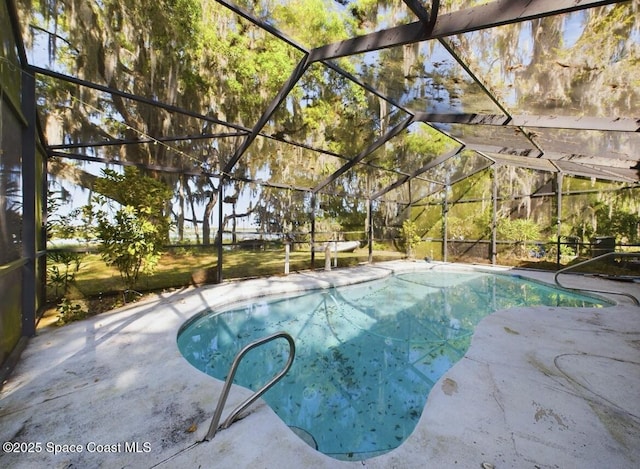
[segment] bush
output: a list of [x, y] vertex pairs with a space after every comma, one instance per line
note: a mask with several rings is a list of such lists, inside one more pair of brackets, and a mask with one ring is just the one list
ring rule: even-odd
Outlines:
[[[165, 206], [172, 194], [171, 188], [159, 181], [140, 174], [136, 168], [127, 167], [122, 175], [110, 170], [103, 170], [103, 177], [98, 179], [95, 184], [96, 190], [102, 194], [92, 199], [100, 207], [95, 210], [92, 206], [88, 213], [97, 220], [97, 236], [101, 242], [101, 255], [107, 265], [116, 267], [125, 283], [127, 290], [133, 290], [140, 273], [152, 273], [160, 257], [160, 250], [164, 241], [168, 240], [169, 218], [162, 215]], [[114, 209], [114, 202], [121, 204], [118, 209]]]
[[72, 302], [67, 298], [65, 298], [58, 304], [56, 309], [58, 313], [58, 319], [56, 323], [58, 325], [63, 325], [70, 322], [78, 320], [83, 319], [88, 316], [88, 311], [83, 308], [82, 304], [76, 302]]
[[54, 296], [56, 299], [67, 294], [71, 285], [74, 282], [76, 273], [79, 271], [81, 264], [81, 254], [77, 253], [59, 250], [47, 251], [47, 261], [54, 264], [47, 267], [47, 284], [54, 289]]
[[97, 230], [98, 238], [102, 241], [101, 256], [107, 265], [116, 267], [124, 280], [127, 289], [132, 290], [137, 282], [140, 272], [152, 273], [160, 257], [159, 247], [156, 243], [158, 233], [155, 225], [148, 220], [137, 216], [132, 206], [126, 206], [117, 211], [112, 221], [107, 217], [106, 213], [101, 211], [97, 212], [98, 225]]
[[511, 241], [515, 242], [514, 253], [517, 256], [523, 256], [527, 249], [527, 244], [531, 241], [537, 240], [540, 236], [541, 230], [538, 224], [532, 220], [528, 219], [518, 219], [512, 220], [508, 218], [503, 218], [498, 221], [497, 231], [502, 240]]
[[409, 258], [413, 258], [415, 253], [415, 247], [421, 242], [421, 238], [418, 233], [417, 226], [415, 222], [411, 220], [405, 220], [400, 231], [401, 243], [404, 248], [406, 253]]

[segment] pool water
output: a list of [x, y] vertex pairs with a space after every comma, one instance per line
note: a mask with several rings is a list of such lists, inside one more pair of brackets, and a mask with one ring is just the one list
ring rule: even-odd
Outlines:
[[[321, 452], [340, 460], [361, 460], [387, 452], [399, 446], [412, 432], [420, 417], [429, 393], [436, 381], [466, 354], [475, 325], [488, 314], [508, 307], [545, 305], [554, 306], [600, 307], [610, 305], [603, 300], [577, 294], [513, 276], [471, 272], [426, 271], [391, 276], [385, 279], [344, 287], [313, 291], [303, 295], [259, 300], [222, 311], [205, 312], [184, 326], [178, 335], [178, 345], [185, 358], [198, 369], [221, 380], [225, 379], [235, 355], [248, 343], [277, 331], [285, 331], [293, 336], [296, 344], [296, 358], [289, 373], [262, 397], [285, 423]], [[250, 351], [238, 369], [234, 382], [256, 391], [283, 367], [289, 353], [286, 340], [277, 340]]]

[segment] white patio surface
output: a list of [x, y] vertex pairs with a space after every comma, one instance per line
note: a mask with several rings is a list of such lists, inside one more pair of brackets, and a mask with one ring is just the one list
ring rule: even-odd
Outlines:
[[[354, 462], [337, 461], [312, 449], [293, 433], [261, 399], [249, 409], [249, 415], [217, 434], [211, 442], [202, 442], [224, 383], [195, 370], [180, 354], [175, 340], [181, 324], [201, 311], [259, 294], [288, 292], [350, 283], [383, 276], [394, 270], [440, 268], [438, 263], [396, 261], [347, 269], [298, 273], [283, 277], [263, 278], [159, 294], [151, 299], [59, 328], [46, 328], [30, 341], [19, 363], [0, 393], [0, 434], [2, 442], [13, 442], [0, 453], [0, 467], [13, 468], [182, 468], [362, 468], [480, 468], [484, 462], [496, 468], [640, 468], [640, 309], [624, 296], [614, 297], [619, 305], [606, 308], [517, 308], [497, 312], [481, 320], [466, 356], [435, 384], [415, 432], [398, 449], [376, 458]], [[563, 284], [585, 288], [625, 291], [640, 298], [640, 284], [589, 277], [563, 276]], [[248, 391], [236, 386], [232, 387], [223, 417], [248, 395]], [[552, 273], [517, 271], [521, 275], [552, 283]]]

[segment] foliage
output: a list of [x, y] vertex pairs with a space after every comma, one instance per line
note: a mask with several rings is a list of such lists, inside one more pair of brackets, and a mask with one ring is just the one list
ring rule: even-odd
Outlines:
[[[54, 144], [125, 140], [150, 140], [171, 135], [227, 134], [231, 128], [218, 123], [224, 121], [252, 129], [304, 55], [299, 49], [266, 32], [215, 0], [176, 0], [28, 2], [17, 2], [34, 44], [48, 44], [52, 69], [142, 97], [207, 114], [207, 121], [186, 113], [171, 112], [132, 100], [42, 76], [37, 81], [46, 98], [42, 106], [44, 131]], [[385, 49], [375, 54], [362, 54], [339, 60], [339, 66], [392, 99], [388, 102], [322, 62], [311, 64], [261, 131], [261, 135], [232, 171], [236, 178], [266, 179], [295, 187], [314, 187], [346, 162], [327, 153], [336, 152], [350, 160], [399, 122], [404, 114], [395, 107], [447, 106], [486, 114], [482, 93], [472, 91], [476, 83], [451, 65], [443, 66], [433, 44], [423, 43]], [[606, 8], [593, 8], [575, 14], [584, 27], [569, 43], [561, 15], [470, 33], [447, 42], [489, 89], [512, 89], [510, 96], [497, 96], [498, 100], [544, 114], [563, 105], [589, 115], [628, 115], [630, 103], [637, 102], [639, 87], [629, 87], [628, 77], [637, 77], [637, 2], [625, 2]], [[276, 26], [307, 50], [375, 30], [379, 25], [404, 23], [403, 10], [386, 1], [366, 0], [333, 3], [320, 0], [250, 2], [241, 0], [237, 4], [263, 19], [272, 18]], [[367, 166], [358, 165], [335, 182], [335, 190], [363, 198], [395, 182], [398, 168], [409, 174], [427, 166], [458, 143], [426, 124], [416, 123], [367, 158]], [[165, 144], [160, 140], [137, 145], [93, 146], [94, 157], [182, 170], [189, 175], [204, 169], [219, 174], [239, 147], [235, 136], [220, 138], [185, 139]], [[217, 201], [217, 187], [211, 175], [179, 176], [166, 172], [162, 178], [177, 190], [179, 233], [186, 219], [184, 209], [191, 204], [194, 229], [201, 223], [203, 243], [209, 244], [211, 212]], [[256, 222], [266, 231], [309, 233], [309, 202], [285, 189], [270, 189], [261, 192]], [[543, 186], [548, 173], [516, 169], [500, 172], [500, 212], [511, 217], [535, 219], [545, 224], [530, 195]], [[602, 200], [592, 220], [575, 210], [564, 211], [577, 219], [568, 223], [583, 237], [606, 231], [633, 242], [639, 238], [630, 207], [608, 210], [616, 202]], [[448, 227], [453, 237], [480, 237], [487, 233], [487, 218], [477, 217], [470, 208], [451, 215]], [[355, 203], [332, 202], [330, 217], [347, 230], [360, 229], [365, 222]], [[453, 157], [447, 164], [433, 166], [424, 178], [442, 181], [471, 171]], [[404, 215], [390, 204], [380, 204], [373, 228], [383, 230], [397, 225]], [[469, 189], [466, 182], [453, 185], [462, 195], [489, 198], [484, 181]], [[154, 207], [159, 238], [166, 240], [169, 210], [165, 207]], [[423, 181], [412, 186], [410, 200], [427, 196], [433, 188]], [[442, 214], [436, 209], [435, 216], [418, 220], [423, 234], [437, 225]], [[314, 154], [312, 169], [309, 156], [289, 142], [328, 152]], [[124, 200], [125, 194], [104, 194], [124, 205], [137, 206]], [[1, 232], [0, 246], [12, 247], [11, 240]], [[581, 134], [581, 139], [601, 139], [599, 132]], [[196, 215], [195, 204], [206, 204], [204, 216]], [[20, 226], [18, 216], [4, 227]], [[429, 78], [429, 86], [421, 85], [417, 77]], [[454, 0], [453, 12], [466, 3]], [[267, 142], [267, 135], [281, 142]]]
[[463, 217], [448, 215], [447, 222], [448, 233], [447, 235], [449, 239], [467, 240], [480, 239], [489, 233], [491, 226], [490, 221], [491, 213], [488, 209], [482, 212], [472, 212], [468, 215]]
[[107, 197], [125, 207], [131, 207], [133, 214], [137, 217], [148, 221], [154, 225], [155, 231], [152, 241], [159, 245], [169, 240], [170, 217], [164, 215], [166, 205], [173, 195], [171, 188], [162, 181], [143, 175], [137, 168], [131, 166], [125, 167], [122, 175], [111, 169], [102, 169], [103, 176], [95, 181], [94, 189], [102, 195], [98, 199], [104, 201]]
[[460, 240], [469, 239], [469, 235], [471, 231], [472, 226], [465, 219], [449, 215], [447, 217], [447, 231], [448, 229], [447, 238], [452, 239]]
[[315, 222], [316, 238], [316, 242], [334, 240], [336, 241], [335, 234], [341, 231], [342, 227], [335, 219], [327, 217], [318, 217]]
[[[332, 231], [357, 231], [362, 230], [365, 225], [367, 212], [366, 202], [352, 198], [322, 195], [321, 207], [322, 213], [321, 218], [325, 218], [331, 220], [334, 225], [329, 229]], [[315, 229], [318, 230], [317, 224]], [[318, 223], [318, 218], [315, 222]]]
[[54, 296], [58, 298], [68, 292], [75, 279], [75, 275], [79, 271], [81, 264], [81, 255], [78, 253], [60, 250], [48, 250], [47, 255], [47, 261], [54, 264], [47, 266], [47, 282], [54, 290]]
[[152, 273], [158, 262], [162, 245], [168, 234], [169, 218], [161, 216], [162, 210], [172, 191], [160, 182], [142, 175], [134, 168], [125, 168], [125, 173], [121, 175], [109, 170], [103, 170], [103, 177], [95, 182], [103, 194], [110, 194], [122, 204], [117, 209], [102, 194], [93, 198], [98, 207], [91, 210], [91, 214], [97, 221], [96, 234], [101, 243], [101, 254], [106, 263], [117, 268], [128, 290], [132, 290], [136, 283], [141, 272]]
[[[310, 218], [309, 213], [311, 209], [309, 202], [304, 196], [304, 194], [298, 191], [284, 191], [271, 188], [263, 188], [262, 192], [263, 194], [259, 201], [254, 213], [255, 224], [259, 227], [260, 231], [271, 233], [284, 233], [296, 242], [309, 242]], [[292, 207], [299, 207], [293, 211]], [[299, 208], [307, 208], [307, 211]]]
[[497, 231], [502, 240], [515, 241], [515, 255], [522, 256], [527, 247], [527, 242], [539, 239], [541, 231], [540, 227], [537, 223], [530, 219], [516, 219], [512, 220], [508, 218], [502, 218], [498, 220]]
[[[577, 236], [584, 242], [589, 242], [594, 236], [615, 236], [619, 242], [632, 244], [640, 241], [640, 188], [630, 188], [622, 184], [598, 182], [576, 178], [567, 180], [566, 190], [576, 191], [576, 195], [564, 196], [563, 212], [567, 214], [563, 224], [570, 227], [569, 235]], [[580, 191], [589, 191], [584, 194]]]
[[291, 25], [299, 24], [297, 29], [301, 32], [300, 40], [311, 48], [344, 39], [348, 37], [345, 29], [344, 18], [339, 15], [337, 11], [326, 8], [322, 0], [301, 0], [287, 4], [277, 4], [273, 10], [273, 18], [280, 23]]
[[142, 268], [143, 272], [152, 273], [160, 257], [160, 246], [155, 241], [158, 237], [158, 230], [151, 221], [136, 215], [134, 207], [126, 206], [116, 211], [112, 220], [103, 209], [96, 212], [97, 224], [97, 234], [102, 243], [101, 248], [101, 254], [106, 263], [116, 267], [124, 280], [127, 289], [132, 290], [137, 281]]
[[598, 226], [601, 233], [611, 234], [627, 243], [635, 243], [639, 241], [640, 227], [640, 216], [636, 213], [630, 213], [620, 207], [601, 207], [596, 211], [598, 218]]
[[63, 298], [58, 304], [56, 310], [58, 313], [58, 319], [56, 322], [57, 325], [63, 325], [70, 322], [80, 320], [88, 316], [88, 312], [80, 302], [74, 302], [67, 298]]
[[[10, 155], [4, 156], [0, 147], [0, 156], [2, 156], [2, 163], [0, 166], [0, 265], [5, 264], [13, 260], [17, 259], [21, 256], [22, 220], [21, 194], [20, 179], [12, 176], [11, 161], [8, 161]], [[0, 144], [2, 137], [0, 133]], [[18, 163], [15, 167], [19, 168]]]
[[415, 248], [421, 241], [421, 237], [418, 233], [418, 228], [416, 224], [413, 220], [408, 219], [403, 222], [402, 227], [400, 231], [401, 242], [405, 249], [406, 253], [409, 258], [413, 258]]
[[[560, 260], [563, 264], [574, 258], [577, 254], [576, 250], [568, 244], [563, 241], [565, 241], [562, 236], [560, 239]], [[548, 248], [546, 252], [546, 256], [548, 260], [553, 261], [557, 261], [558, 241], [558, 235], [554, 235], [549, 238], [548, 244]]]
[[[55, 299], [66, 295], [74, 281], [75, 277], [81, 266], [81, 254], [76, 252], [53, 249], [47, 249], [47, 282], [54, 290]], [[83, 230], [74, 225], [74, 221], [78, 219], [78, 210], [71, 211], [68, 215], [60, 215], [59, 210], [69, 199], [62, 189], [59, 196], [57, 191], [49, 190], [47, 194], [47, 204], [49, 212], [46, 224], [46, 231], [47, 239], [58, 238], [71, 238]]]

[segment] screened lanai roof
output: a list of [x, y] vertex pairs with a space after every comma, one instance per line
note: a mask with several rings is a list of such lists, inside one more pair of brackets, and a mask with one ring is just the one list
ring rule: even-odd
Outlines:
[[[153, 2], [70, 1], [37, 3], [15, 1], [25, 46], [25, 57], [37, 80], [37, 97], [43, 138], [49, 155], [78, 160], [140, 165], [155, 170], [240, 180], [314, 192], [370, 198], [393, 195], [396, 200], [411, 200], [405, 184], [422, 196], [494, 165], [505, 165], [636, 184], [640, 179], [640, 1], [513, 0], [483, 1], [459, 0], [392, 0], [388, 1], [312, 0]], [[183, 4], [200, 4], [200, 9], [179, 11]]]

